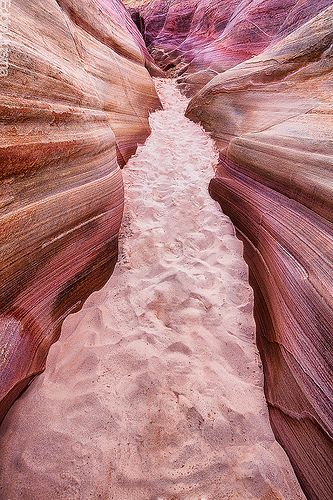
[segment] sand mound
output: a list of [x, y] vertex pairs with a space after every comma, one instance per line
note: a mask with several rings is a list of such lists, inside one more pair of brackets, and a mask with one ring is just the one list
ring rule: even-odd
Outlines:
[[61, 339], [51, 348], [45, 373], [36, 379], [8, 415], [1, 430], [1, 498], [14, 499], [165, 499], [296, 499], [303, 498], [286, 455], [274, 439], [268, 420], [257, 351], [254, 343], [253, 298], [247, 279], [247, 268], [242, 258], [242, 244], [235, 236], [233, 226], [207, 194], [207, 186], [217, 160], [212, 141], [201, 128], [184, 117], [187, 100], [180, 96], [173, 81], [156, 81], [165, 110], [151, 114], [152, 135], [124, 170], [127, 203], [122, 233], [120, 261], [113, 276], [102, 290], [93, 294], [80, 312], [69, 317], [64, 324]]

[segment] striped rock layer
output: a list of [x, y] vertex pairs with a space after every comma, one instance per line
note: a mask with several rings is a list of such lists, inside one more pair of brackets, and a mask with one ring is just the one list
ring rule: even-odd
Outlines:
[[162, 67], [179, 76], [179, 84], [188, 95], [193, 95], [218, 73], [222, 72], [258, 54], [277, 41], [282, 39], [331, 4], [331, 0], [267, 0], [149, 0], [145, 1], [127, 0], [123, 2], [131, 7], [132, 16], [142, 32], [148, 48]]
[[287, 451], [305, 492], [312, 499], [329, 499], [333, 490], [332, 477], [332, 436], [333, 432], [332, 381], [333, 269], [332, 265], [333, 245], [333, 159], [332, 52], [333, 34], [332, 25], [333, 7], [329, 7], [311, 20], [257, 56], [217, 76], [192, 99], [186, 115], [200, 123], [213, 135], [220, 149], [220, 159], [215, 178], [210, 183], [210, 192], [232, 219], [245, 243], [246, 258], [250, 266], [252, 283], [256, 294], [255, 309], [257, 324], [257, 338], [265, 370], [265, 387], [272, 425], [278, 439]]
[[10, 7], [9, 58], [9, 76], [1, 79], [0, 106], [1, 110], [0, 159], [1, 166], [0, 203], [0, 421], [13, 401], [35, 375], [43, 369], [49, 347], [58, 337], [62, 321], [69, 312], [80, 307], [87, 295], [104, 284], [112, 271], [117, 255], [117, 237], [123, 210], [123, 185], [119, 164], [124, 164], [137, 147], [149, 135], [148, 114], [161, 105], [146, 67], [155, 67], [132, 20], [119, 0], [99, 0], [92, 2], [78, 2], [71, 0], [37, 0], [33, 2], [13, 0]]

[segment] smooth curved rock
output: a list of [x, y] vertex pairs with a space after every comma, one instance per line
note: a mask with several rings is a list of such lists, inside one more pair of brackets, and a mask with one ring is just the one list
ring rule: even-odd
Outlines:
[[332, 479], [332, 352], [333, 301], [332, 296], [333, 214], [333, 153], [332, 56], [333, 31], [332, 26], [333, 7], [330, 7], [303, 26], [261, 54], [216, 77], [193, 98], [187, 111], [187, 116], [201, 123], [214, 137], [221, 151], [221, 157], [216, 176], [210, 186], [210, 192], [232, 219], [245, 243], [246, 257], [250, 265], [252, 283], [256, 293], [257, 338], [265, 368], [265, 384], [271, 419], [276, 435], [287, 451], [304, 489], [311, 499], [329, 499], [333, 488]]
[[226, 1], [215, 0], [156, 0], [142, 2], [126, 0], [125, 4], [132, 5], [132, 12], [140, 15], [143, 21], [141, 28], [148, 47], [155, 59], [164, 69], [169, 70], [179, 76], [179, 84], [185, 93], [192, 95], [200, 89], [218, 73], [222, 72], [260, 53], [270, 45], [283, 38], [331, 4], [331, 0], [322, 0], [315, 2], [308, 0], [230, 0]]
[[82, 301], [91, 291], [102, 286], [111, 273], [117, 254], [117, 236], [123, 212], [123, 189], [121, 173], [117, 161], [124, 163], [149, 133], [148, 113], [161, 105], [145, 66], [152, 64], [137, 30], [120, 1], [114, 0], [81, 3], [70, 0], [37, 0], [33, 2], [14, 0], [11, 4], [9, 77], [1, 78], [1, 137], [0, 142], [1, 182], [1, 206], [0, 217], [1, 237], [0, 298], [0, 420], [13, 401], [35, 375], [43, 369], [49, 347], [57, 339], [62, 321], [69, 312], [81, 305]]

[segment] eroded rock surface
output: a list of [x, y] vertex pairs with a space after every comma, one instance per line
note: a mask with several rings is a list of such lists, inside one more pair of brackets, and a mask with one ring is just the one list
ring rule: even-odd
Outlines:
[[118, 0], [89, 2], [38, 0], [31, 2], [12, 0], [10, 10], [10, 65], [8, 77], [2, 78], [0, 95], [1, 117], [0, 157], [1, 167], [1, 206], [0, 217], [1, 237], [0, 298], [0, 420], [14, 399], [26, 385], [31, 377], [43, 368], [48, 349], [57, 336], [63, 318], [93, 290], [101, 286], [110, 275], [117, 253], [117, 237], [123, 210], [123, 184], [117, 161], [124, 163], [149, 134], [148, 113], [160, 105], [152, 82], [145, 67], [153, 64], [131, 19]]
[[151, 0], [146, 1], [126, 0], [125, 3], [132, 7], [132, 13], [144, 36], [148, 48], [161, 66], [179, 76], [178, 82], [185, 93], [192, 95], [201, 88], [218, 73], [222, 72], [260, 53], [270, 45], [283, 38], [331, 4], [331, 0], [320, 0], [316, 2], [309, 0], [189, 0]]
[[201, 123], [214, 137], [221, 152], [216, 178], [211, 182], [210, 191], [236, 225], [245, 242], [246, 256], [251, 268], [252, 281], [256, 294], [256, 315], [258, 326], [258, 341], [265, 368], [266, 393], [273, 427], [278, 438], [288, 452], [302, 485], [310, 498], [330, 499], [332, 491], [332, 336], [333, 314], [332, 283], [333, 228], [332, 224], [333, 182], [332, 44], [333, 40], [332, 22], [333, 10], [332, 6], [259, 55], [216, 77], [194, 97], [187, 111], [187, 116]]

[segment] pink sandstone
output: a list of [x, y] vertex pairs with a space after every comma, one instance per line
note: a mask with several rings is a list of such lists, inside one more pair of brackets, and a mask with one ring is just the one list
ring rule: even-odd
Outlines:
[[58, 337], [62, 321], [69, 312], [80, 307], [89, 293], [103, 284], [110, 275], [117, 256], [117, 238], [123, 210], [123, 192], [122, 177], [117, 161], [124, 164], [149, 133], [148, 113], [161, 105], [145, 66], [155, 67], [131, 19], [120, 2], [116, 0], [89, 2], [38, 0], [31, 2], [12, 0], [11, 7], [9, 76], [1, 79], [1, 133], [0, 144], [1, 180], [1, 206], [0, 219], [1, 235], [0, 302], [0, 420], [4, 416], [12, 402], [34, 376], [43, 369], [49, 347]]
[[203, 125], [215, 138], [221, 153], [216, 176], [211, 183], [210, 192], [232, 219], [245, 243], [246, 258], [250, 265], [252, 284], [256, 293], [255, 311], [257, 322], [257, 337], [265, 369], [265, 384], [272, 424], [276, 435], [287, 451], [303, 487], [311, 499], [329, 499], [332, 491], [332, 436], [333, 432], [332, 409], [332, 333], [333, 315], [332, 280], [333, 228], [332, 224], [333, 192], [333, 151], [332, 64], [331, 49], [333, 40], [332, 25], [333, 7], [330, 7], [259, 55], [217, 76], [194, 97], [187, 110], [187, 116]]
[[331, 4], [331, 0], [319, 0], [315, 2], [311, 0], [230, 0], [226, 1], [214, 0], [149, 0], [141, 2], [126, 0], [126, 4], [132, 6], [132, 12], [140, 15], [143, 20], [143, 34], [149, 49], [161, 66], [179, 76], [179, 83], [185, 92], [192, 95], [201, 88], [218, 73], [222, 72], [260, 53], [267, 47], [282, 39]]

